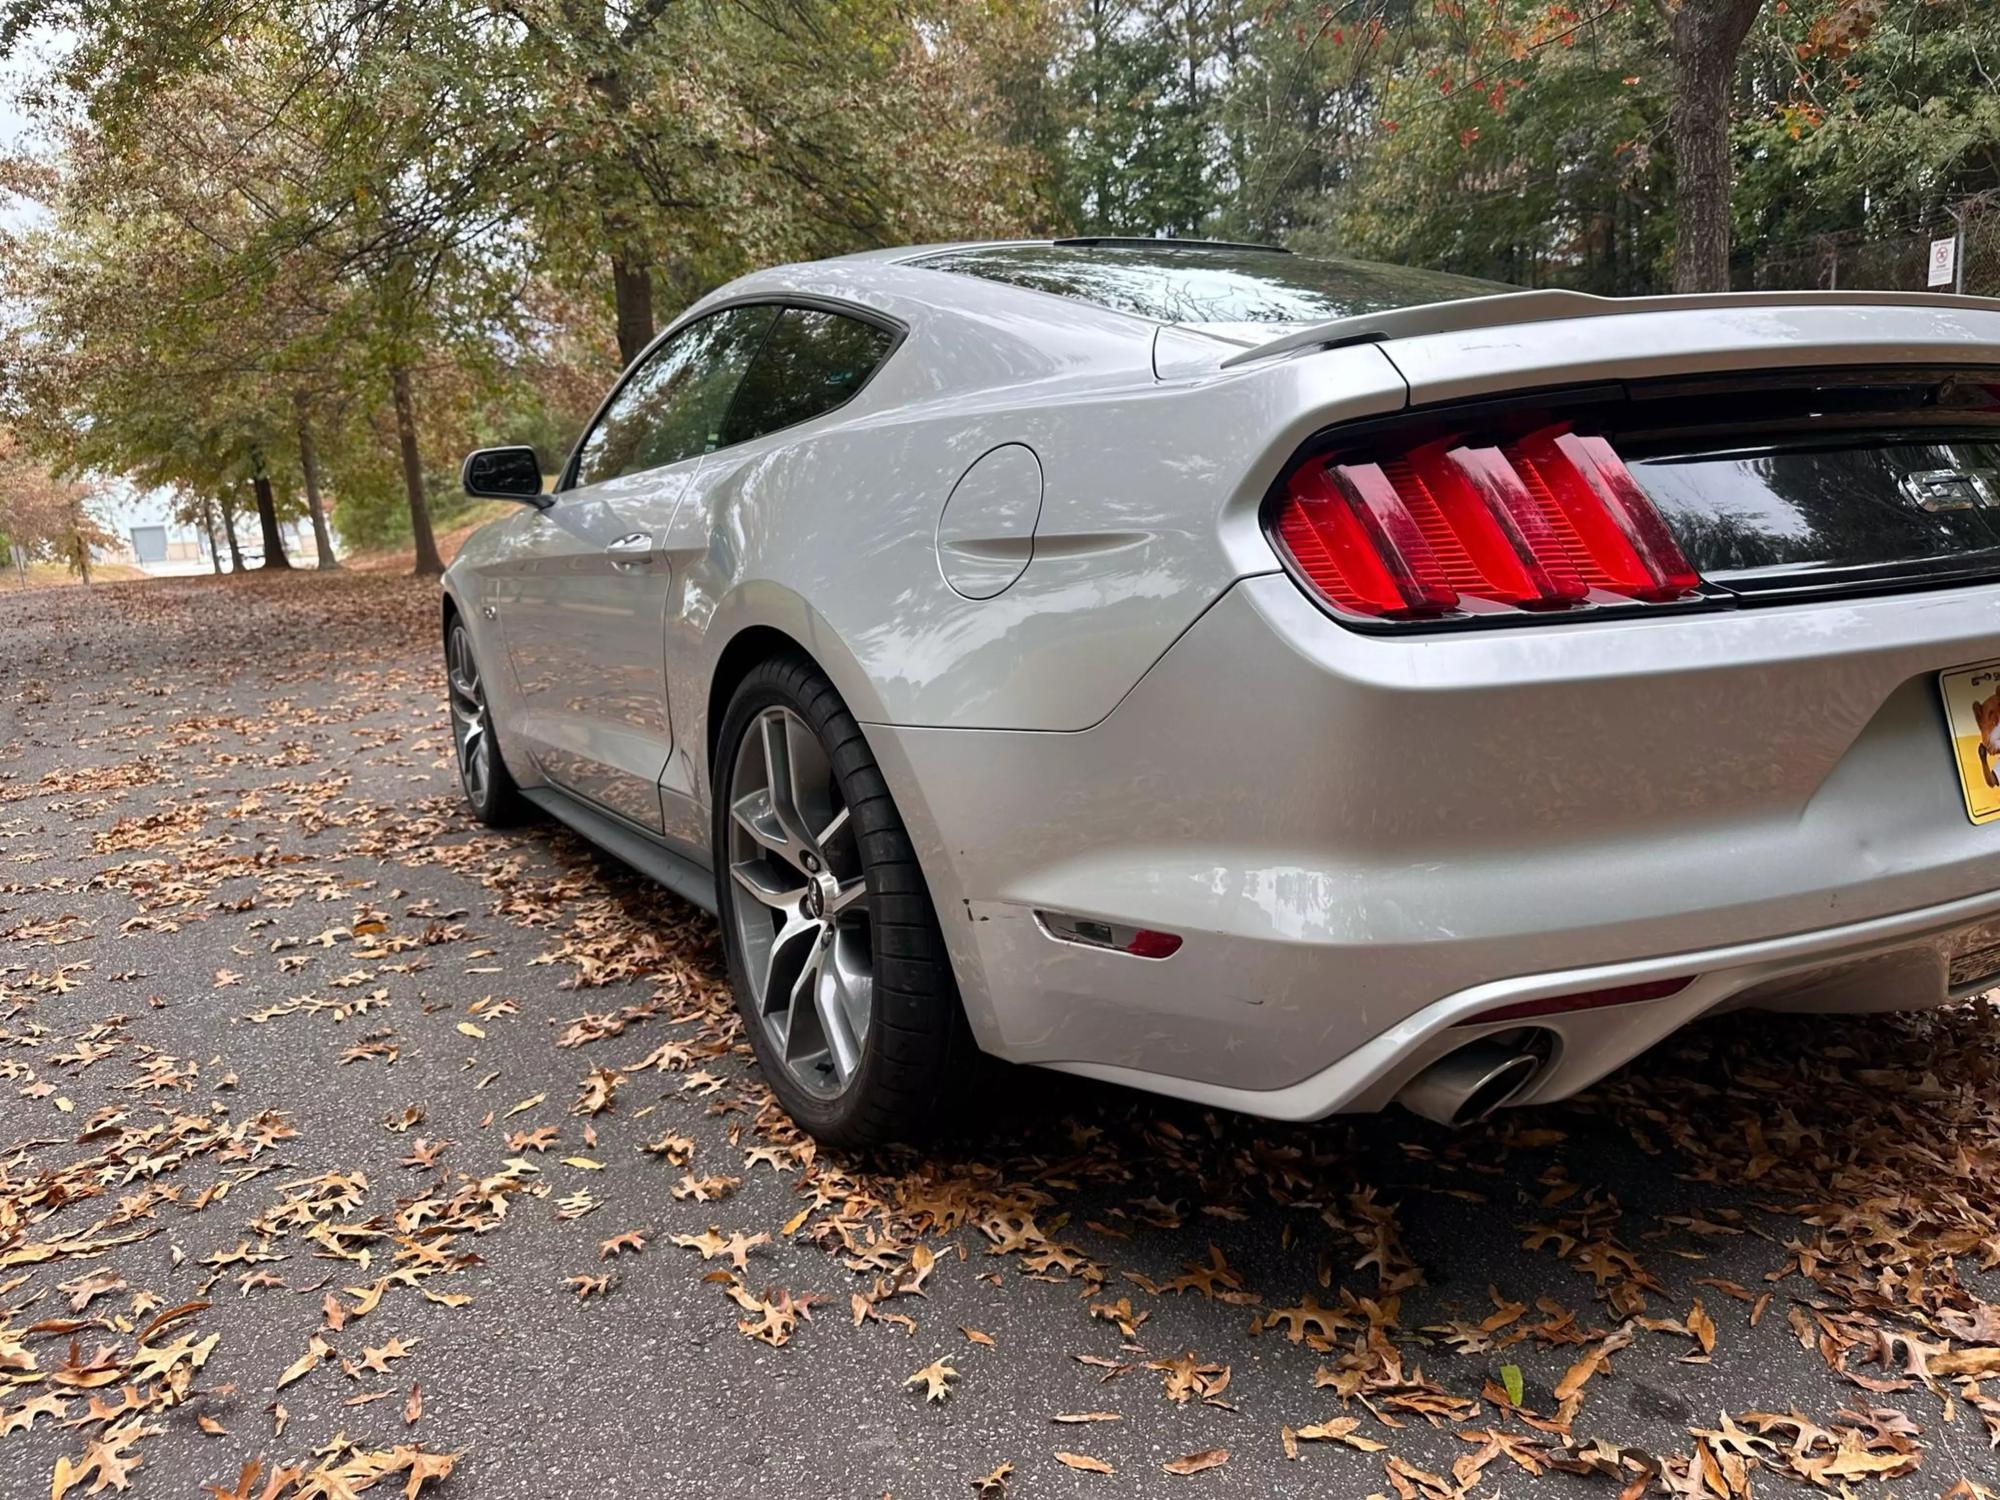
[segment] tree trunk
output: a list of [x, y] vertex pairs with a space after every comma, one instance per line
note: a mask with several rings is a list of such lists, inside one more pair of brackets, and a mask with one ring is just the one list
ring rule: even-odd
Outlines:
[[218, 546], [214, 523], [214, 501], [205, 495], [201, 500], [198, 514], [208, 543], [214, 573], [219, 577], [223, 572], [221, 553]]
[[307, 403], [303, 394], [295, 397], [300, 462], [308, 507], [314, 534], [318, 568], [323, 571], [337, 570], [340, 565], [334, 551], [319, 487], [316, 451], [308, 416]]
[[222, 533], [230, 539], [230, 572], [242, 572], [244, 568], [244, 551], [236, 542], [236, 506], [230, 505], [230, 492], [226, 489], [215, 503], [222, 512]]
[[402, 467], [412, 525], [416, 577], [442, 575], [444, 567], [437, 549], [424, 487], [409, 370], [399, 365], [392, 371], [392, 391]]
[[92, 585], [90, 566], [90, 544], [84, 533], [81, 503], [73, 505], [71, 513], [71, 544], [75, 565], [85, 587], [89, 589]]
[[1726, 291], [1729, 287], [1731, 161], [1729, 151], [1729, 106], [1737, 62], [1744, 39], [1762, 0], [1681, 0], [1667, 9], [1674, 84], [1670, 120], [1675, 166], [1676, 238], [1673, 289], [1681, 293]]
[[263, 560], [260, 570], [289, 570], [291, 565], [285, 551], [275, 511], [274, 493], [268, 476], [260, 468], [252, 478], [253, 493], [261, 530], [263, 549]]
[[655, 331], [652, 291], [652, 265], [651, 260], [627, 251], [613, 254], [611, 261], [616, 311], [616, 325], [621, 361], [628, 367], [649, 344]]

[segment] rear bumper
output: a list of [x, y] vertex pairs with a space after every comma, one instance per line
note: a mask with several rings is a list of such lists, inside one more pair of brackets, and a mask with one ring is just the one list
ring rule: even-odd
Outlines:
[[[976, 1032], [992, 1052], [1290, 1118], [1382, 1104], [1427, 1057], [1426, 1041], [1469, 1008], [1672, 973], [1703, 976], [1673, 998], [1563, 1020], [1562, 1053], [1531, 1096], [1546, 1099], [1580, 1086], [1694, 1015], [1802, 972], [1859, 962], [1893, 1005], [1945, 1000], [1940, 938], [2000, 909], [2000, 830], [1966, 820], [1932, 680], [1938, 669], [2000, 656], [2000, 588], [1415, 639], [1363, 637], [1328, 620], [1281, 574], [1242, 581], [1197, 622], [1109, 716], [1090, 730], [1063, 734], [868, 728], [918, 842]], [[1156, 962], [1053, 942], [1032, 918], [1037, 907], [1180, 933], [1182, 951]]]
[[[1382, 1109], [1427, 1065], [1482, 1035], [1518, 1035], [1526, 1027], [1545, 1033], [1555, 1042], [1548, 1062], [1510, 1106], [1555, 1101], [1587, 1087], [1674, 1031], [1708, 1014], [1743, 1007], [1821, 1011], [1863, 1011], [1943, 1004], [1994, 987], [1992, 976], [1954, 989], [1951, 965], [1969, 944], [2000, 945], [2000, 894], [1986, 894], [1938, 907], [1731, 948], [1498, 981], [1438, 1000], [1294, 1084], [1278, 1089], [1244, 1089], [1151, 1074], [1117, 1065], [1055, 1062], [1059, 1070], [1281, 1120], [1314, 1120], [1334, 1113]], [[1480, 1026], [1474, 1018], [1506, 1004], [1665, 979], [1692, 978], [1686, 988], [1663, 999]]]

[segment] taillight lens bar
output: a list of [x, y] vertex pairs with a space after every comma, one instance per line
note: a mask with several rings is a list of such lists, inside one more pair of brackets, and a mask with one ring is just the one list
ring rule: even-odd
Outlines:
[[1587, 605], [1671, 603], [1695, 595], [1702, 585], [1657, 511], [1608, 441], [1558, 422], [1502, 443], [1453, 436], [1389, 455], [1345, 455], [1310, 459], [1293, 473], [1271, 524], [1274, 537], [1311, 588], [1335, 610], [1376, 620], [1422, 622], [1510, 613], [1559, 613]]

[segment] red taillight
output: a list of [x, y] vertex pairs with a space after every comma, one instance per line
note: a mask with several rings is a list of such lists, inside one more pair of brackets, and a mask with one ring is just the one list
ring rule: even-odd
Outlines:
[[1279, 534], [1310, 581], [1336, 603], [1362, 614], [1395, 617], [1427, 617], [1447, 612], [1458, 605], [1458, 594], [1446, 580], [1397, 488], [1376, 464], [1342, 465], [1310, 464], [1296, 474], [1278, 524]]
[[1542, 506], [1498, 448], [1440, 441], [1410, 454], [1411, 471], [1435, 502], [1441, 522], [1452, 529], [1478, 567], [1482, 581], [1466, 590], [1471, 595], [1530, 609], [1562, 607], [1583, 601], [1589, 591], [1560, 547]]
[[1606, 577], [1606, 588], [1642, 600], [1661, 602], [1681, 597], [1699, 587], [1699, 577], [1685, 559], [1660, 516], [1609, 443], [1602, 437], [1581, 435], [1556, 426], [1527, 435], [1516, 447], [1519, 466], [1539, 479]]
[[1275, 534], [1309, 585], [1340, 610], [1375, 618], [1418, 621], [1513, 610], [1560, 611], [1584, 603], [1662, 603], [1686, 597], [1701, 585], [1658, 513], [1608, 442], [1557, 423], [1503, 445], [1456, 438], [1437, 441], [1374, 462], [1314, 459], [1295, 471], [1275, 521]]

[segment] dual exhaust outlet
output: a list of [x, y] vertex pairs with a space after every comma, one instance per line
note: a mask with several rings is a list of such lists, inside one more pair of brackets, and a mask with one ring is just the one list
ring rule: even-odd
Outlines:
[[1453, 1128], [1474, 1124], [1525, 1091], [1548, 1062], [1551, 1052], [1547, 1033], [1514, 1031], [1474, 1040], [1429, 1064], [1406, 1084], [1396, 1096], [1398, 1103], [1422, 1117]]

